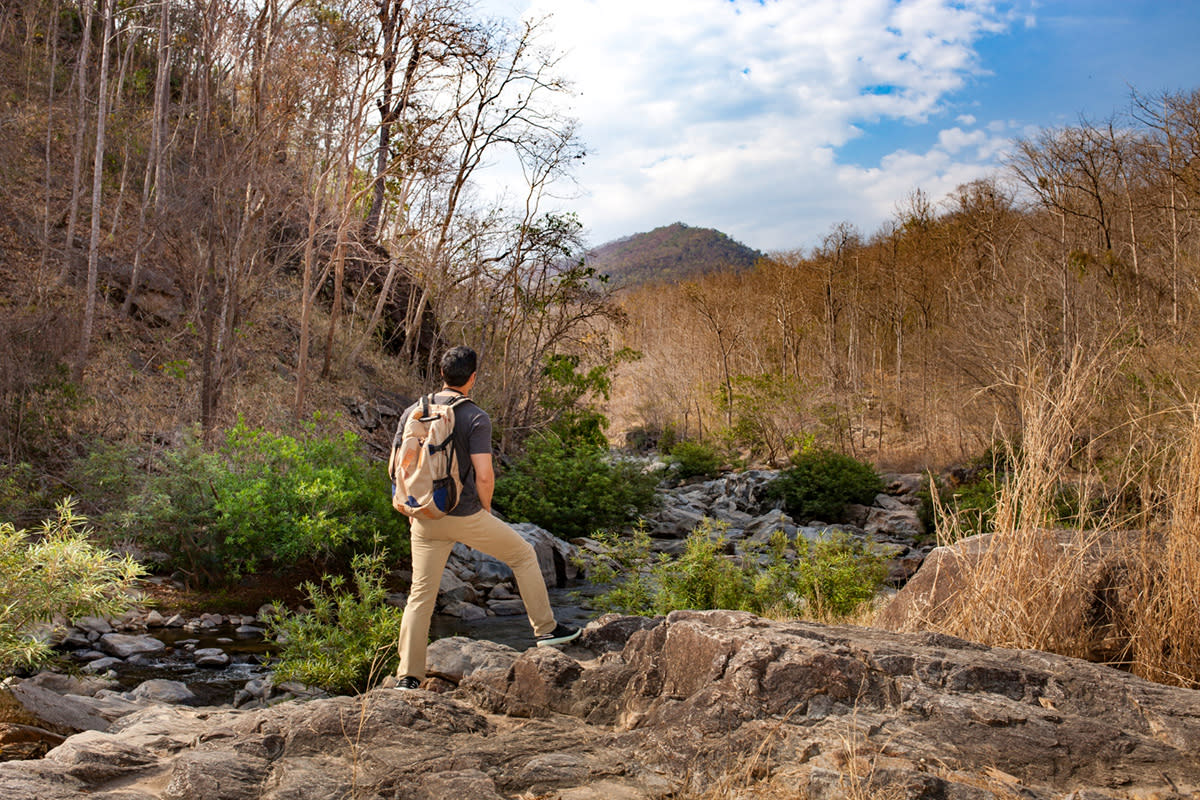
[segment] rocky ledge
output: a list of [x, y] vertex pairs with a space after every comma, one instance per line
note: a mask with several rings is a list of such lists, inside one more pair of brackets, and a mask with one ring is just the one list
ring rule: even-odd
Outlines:
[[770, 621], [740, 612], [674, 612], [663, 620], [609, 616], [593, 622], [573, 648], [517, 651], [491, 643], [452, 639], [434, 642], [426, 690], [377, 689], [361, 696], [290, 701], [252, 710], [151, 705], [118, 718], [105, 730], [74, 734], [41, 760], [0, 764], [0, 797], [143, 800], [151, 798], [556, 798], [664, 798], [766, 782], [782, 792], [817, 798], [861, 797], [878, 789], [897, 799], [984, 800], [991, 798], [1193, 798], [1200, 789], [1200, 693], [1147, 682], [1114, 669], [1040, 652], [989, 648], [944, 636]]

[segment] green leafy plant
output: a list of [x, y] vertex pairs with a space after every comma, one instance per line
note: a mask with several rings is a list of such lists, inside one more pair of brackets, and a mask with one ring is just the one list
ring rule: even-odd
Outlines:
[[594, 581], [611, 586], [591, 601], [598, 610], [657, 616], [681, 609], [730, 609], [780, 617], [805, 617], [826, 620], [844, 619], [875, 597], [886, 577], [886, 561], [866, 544], [839, 531], [814, 543], [802, 538], [791, 543], [778, 531], [767, 544], [749, 548], [739, 557], [727, 556], [728, 544], [722, 526], [707, 519], [688, 537], [683, 555], [674, 559], [651, 553], [649, 536], [640, 528], [630, 537], [607, 536], [600, 541], [608, 546], [608, 559], [591, 566]]
[[869, 504], [883, 488], [882, 480], [870, 465], [832, 450], [812, 448], [804, 450], [793, 456], [791, 466], [783, 471], [768, 487], [768, 496], [782, 500], [785, 508], [793, 517], [802, 520], [821, 519], [825, 521], [839, 521], [848, 503]]
[[585, 442], [572, 444], [553, 433], [529, 439], [526, 452], [498, 477], [495, 492], [495, 505], [508, 518], [516, 522], [532, 522], [561, 537], [568, 539], [622, 526], [636, 519], [656, 502], [657, 477], [644, 472], [639, 464], [610, 458], [605, 450]]
[[352, 561], [353, 586], [348, 586], [344, 575], [324, 576], [321, 584], [306, 582], [303, 586], [311, 610], [300, 613], [281, 613], [270, 622], [269, 635], [282, 643], [281, 651], [270, 661], [277, 682], [294, 680], [334, 692], [347, 693], [361, 692], [373, 685], [384, 675], [394, 672], [398, 659], [396, 649], [403, 611], [386, 603], [387, 593], [385, 583], [390, 562], [386, 551], [380, 550], [370, 554], [360, 553]]
[[31, 668], [45, 662], [52, 655], [47, 640], [37, 635], [37, 629], [59, 614], [71, 620], [86, 616], [110, 616], [122, 613], [132, 605], [129, 589], [143, 573], [143, 568], [129, 557], [120, 558], [90, 544], [87, 520], [75, 512], [73, 499], [68, 498], [57, 506], [56, 515], [31, 532], [16, 529], [10, 522], [0, 523], [0, 669]]
[[668, 453], [666, 460], [678, 478], [698, 477], [715, 477], [720, 474], [721, 468], [726, 459], [723, 451], [713, 443], [684, 440], [676, 443]]
[[650, 569], [655, 562], [666, 560], [664, 555], [652, 556], [650, 536], [644, 522], [639, 522], [628, 535], [610, 531], [597, 531], [593, 537], [604, 549], [606, 556], [580, 565], [594, 585], [609, 587], [590, 600], [598, 611], [643, 614], [653, 613], [656, 590]]
[[229, 468], [214, 488], [217, 523], [226, 567], [253, 572], [262, 557], [268, 564], [285, 565], [309, 558], [321, 563], [345, 562], [351, 554], [369, 549], [376, 537], [383, 537], [384, 546], [394, 551], [403, 546], [406, 527], [403, 518], [391, 508], [389, 483], [384, 470], [366, 460], [359, 452], [358, 437], [348, 432], [338, 436], [316, 436], [314, 425], [302, 439], [250, 429], [240, 422], [227, 433], [226, 443], [220, 452]]
[[760, 459], [772, 465], [785, 461], [788, 454], [799, 442], [795, 432], [802, 424], [798, 413], [799, 399], [804, 397], [812, 390], [797, 378], [772, 372], [752, 375], [733, 376], [729, 391], [719, 392], [715, 398], [719, 409], [729, 414], [730, 426], [723, 432], [731, 447], [740, 449], [748, 453], [751, 459]]
[[[210, 453], [196, 436], [187, 438], [181, 445], [135, 459], [129, 449], [97, 447], [77, 470], [91, 500], [107, 508], [101, 518], [108, 537], [133, 539], [142, 549], [161, 553], [167, 566], [179, 570], [193, 583], [208, 584], [266, 569], [283, 569], [299, 564], [316, 564], [323, 568], [344, 569], [355, 553], [369, 550], [378, 538], [393, 552], [407, 553], [407, 523], [390, 505], [390, 485], [383, 469], [360, 454], [358, 438], [352, 434], [325, 435], [318, 432], [314, 421], [300, 438], [251, 429], [240, 422], [227, 432], [223, 447]], [[145, 465], [130, 470], [136, 460]]]

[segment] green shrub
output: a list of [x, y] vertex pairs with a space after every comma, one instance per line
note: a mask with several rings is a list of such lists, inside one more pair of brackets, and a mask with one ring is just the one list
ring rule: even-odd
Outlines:
[[569, 444], [559, 437], [552, 434], [533, 438], [527, 442], [526, 452], [498, 476], [494, 498], [496, 507], [513, 522], [532, 522], [565, 539], [590, 535], [597, 531], [621, 527], [651, 508], [656, 500], [657, 477], [646, 473], [635, 463], [610, 459], [604, 449], [585, 443]]
[[700, 476], [707, 477], [715, 477], [719, 475], [724, 460], [724, 453], [714, 444], [685, 440], [675, 444], [669, 452], [666, 460], [676, 475], [681, 478]]
[[591, 598], [591, 605], [599, 611], [635, 614], [653, 614], [656, 587], [650, 570], [653, 564], [666, 559], [664, 555], [652, 556], [650, 536], [643, 522], [639, 522], [628, 535], [612, 531], [597, 531], [593, 537], [604, 547], [607, 557], [580, 564], [594, 586], [609, 586], [605, 591]]
[[0, 508], [5, 509], [11, 523], [18, 525], [37, 522], [54, 506], [53, 495], [46, 482], [34, 469], [32, 465], [26, 462], [8, 463], [0, 462]]
[[631, 537], [601, 539], [608, 546], [609, 562], [592, 565], [592, 580], [613, 585], [592, 600], [598, 610], [657, 616], [681, 609], [703, 610], [721, 608], [782, 617], [805, 617], [826, 620], [843, 619], [874, 598], [886, 577], [886, 561], [861, 542], [841, 533], [814, 543], [801, 539], [791, 543], [778, 531], [768, 545], [748, 549], [739, 560], [725, 555], [727, 544], [721, 527], [707, 520], [688, 537], [684, 553], [677, 559], [651, 554], [649, 537], [642, 528]]
[[783, 471], [768, 487], [768, 496], [782, 500], [785, 509], [797, 519], [833, 521], [840, 520], [847, 503], [869, 504], [883, 488], [882, 480], [870, 465], [829, 449], [809, 449], [792, 456], [792, 465]]
[[357, 437], [349, 433], [338, 436], [318, 435], [314, 423], [301, 439], [251, 429], [240, 422], [227, 432], [223, 446], [216, 452], [208, 452], [197, 438], [191, 436], [180, 446], [153, 455], [140, 470], [121, 472], [135, 460], [119, 448], [96, 448], [79, 469], [96, 503], [111, 506], [101, 518], [110, 537], [132, 537], [142, 548], [163, 553], [168, 567], [180, 570], [195, 583], [213, 583], [266, 569], [282, 569], [305, 562], [335, 569], [348, 566], [354, 554], [370, 550], [377, 538], [393, 552], [407, 552], [406, 521], [390, 505], [390, 486], [384, 469], [361, 456]]
[[227, 441], [221, 452], [228, 467], [214, 493], [225, 566], [238, 571], [254, 571], [262, 558], [267, 565], [282, 566], [309, 559], [328, 564], [345, 564], [354, 553], [368, 551], [378, 537], [393, 552], [406, 546], [404, 518], [391, 507], [389, 479], [381, 466], [367, 461], [360, 453], [358, 437], [348, 432], [338, 436], [317, 436], [312, 428], [303, 440], [247, 428], [240, 422], [227, 433]]
[[352, 561], [354, 588], [348, 588], [344, 576], [325, 576], [321, 585], [306, 581], [303, 587], [311, 610], [303, 613], [282, 613], [271, 621], [268, 635], [282, 643], [281, 651], [269, 661], [277, 682], [294, 680], [334, 692], [351, 693], [364, 691], [395, 670], [398, 662], [397, 646], [403, 611], [387, 604], [385, 582], [389, 567], [386, 550], [371, 554], [357, 554]]
[[61, 614], [71, 621], [86, 616], [108, 616], [121, 614], [133, 604], [127, 591], [144, 570], [135, 562], [94, 547], [88, 540], [90, 531], [85, 518], [75, 513], [73, 501], [69, 498], [58, 505], [56, 518], [45, 520], [33, 533], [17, 529], [9, 522], [0, 523], [0, 670], [35, 667], [48, 659], [51, 652], [47, 643], [36, 635], [36, 627]]

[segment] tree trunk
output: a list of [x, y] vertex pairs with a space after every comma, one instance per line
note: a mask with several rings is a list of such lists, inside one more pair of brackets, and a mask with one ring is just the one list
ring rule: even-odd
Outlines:
[[113, 25], [113, 0], [105, 0], [101, 63], [99, 79], [96, 133], [96, 144], [94, 152], [91, 233], [88, 255], [87, 282], [84, 312], [77, 358], [73, 373], [74, 382], [80, 384], [87, 361], [94, 323], [98, 267], [98, 254], [101, 230], [101, 213], [102, 187], [107, 115], [107, 77], [110, 54], [110, 37]]
[[75, 83], [77, 95], [77, 108], [71, 198], [69, 206], [66, 236], [66, 253], [60, 274], [60, 282], [65, 282], [74, 264], [76, 227], [78, 222], [78, 213], [82, 190], [81, 185], [83, 156], [89, 116], [87, 110], [88, 62], [90, 58], [91, 35], [94, 13], [94, 3], [86, 0], [81, 4], [86, 8], [84, 26], [75, 74]]

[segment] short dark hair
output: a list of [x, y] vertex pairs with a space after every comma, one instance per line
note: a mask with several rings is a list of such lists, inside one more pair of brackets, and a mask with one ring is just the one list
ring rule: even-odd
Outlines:
[[464, 386], [477, 369], [477, 353], [469, 347], [460, 345], [449, 349], [442, 356], [440, 363], [441, 374], [446, 385], [454, 387]]

